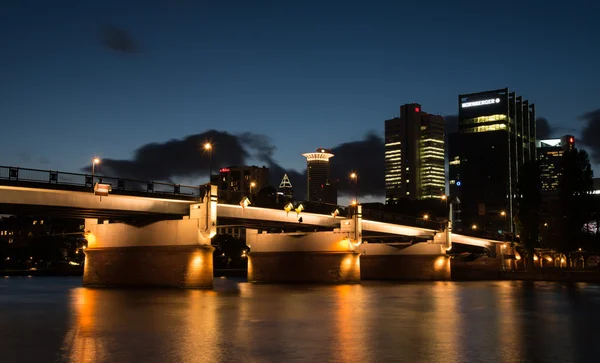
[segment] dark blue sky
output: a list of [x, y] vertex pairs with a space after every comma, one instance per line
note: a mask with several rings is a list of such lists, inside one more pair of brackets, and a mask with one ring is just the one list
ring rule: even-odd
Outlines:
[[[129, 159], [137, 148], [150, 142], [161, 142], [214, 129], [236, 134], [248, 131], [269, 136], [277, 149], [273, 156], [281, 166], [301, 170], [306, 164], [300, 153], [362, 139], [369, 130], [383, 135], [384, 120], [395, 115], [402, 103], [419, 102], [428, 113], [457, 114], [457, 94], [509, 87], [537, 104], [538, 116], [548, 118], [556, 135], [582, 130], [585, 122], [577, 118], [600, 107], [599, 91], [600, 35], [597, 24], [600, 6], [598, 1], [421, 1], [403, 5], [401, 1], [190, 1], [183, 0], [117, 1], [6, 1], [0, 8], [0, 118], [2, 125], [0, 148], [1, 164], [78, 171], [96, 154], [104, 158]], [[127, 31], [137, 48], [131, 52], [121, 52], [102, 45], [102, 31], [111, 25]]]

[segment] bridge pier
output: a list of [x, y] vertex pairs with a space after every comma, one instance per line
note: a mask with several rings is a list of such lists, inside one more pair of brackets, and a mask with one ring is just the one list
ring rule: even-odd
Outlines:
[[258, 234], [258, 230], [246, 230], [246, 240], [251, 249], [248, 258], [248, 282], [294, 282], [317, 283], [359, 283], [361, 278], [360, 261], [360, 253], [356, 250], [361, 241], [360, 214], [360, 209], [353, 219], [348, 219], [341, 222], [341, 228], [325, 232], [289, 233]]
[[412, 245], [402, 244], [364, 244], [360, 246], [361, 258], [361, 275], [364, 280], [409, 280], [413, 281], [426, 280], [431, 281], [450, 280], [451, 275], [450, 264], [450, 259], [446, 254], [443, 245], [425, 242]]
[[95, 219], [86, 219], [85, 227], [88, 246], [85, 252], [86, 257], [83, 282], [84, 286], [141, 287], [212, 288], [213, 284], [213, 248], [209, 241], [216, 233], [216, 186], [212, 186], [201, 203], [191, 205], [189, 215], [180, 220], [164, 220], [140, 227], [119, 223], [100, 223]]

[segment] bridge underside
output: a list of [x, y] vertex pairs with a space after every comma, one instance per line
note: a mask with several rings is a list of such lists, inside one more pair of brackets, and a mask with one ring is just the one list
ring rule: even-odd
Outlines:
[[139, 211], [124, 211], [105, 209], [92, 209], [54, 206], [32, 205], [12, 204], [0, 203], [0, 214], [26, 216], [42, 216], [66, 218], [81, 219], [92, 218], [118, 220], [124, 221], [131, 220], [137, 220], [152, 221], [181, 219], [182, 216], [171, 214], [143, 212]]

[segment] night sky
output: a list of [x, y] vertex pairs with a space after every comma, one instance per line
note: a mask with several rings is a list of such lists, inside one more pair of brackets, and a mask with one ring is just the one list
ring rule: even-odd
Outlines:
[[597, 23], [600, 12], [599, 1], [416, 1], [412, 2], [390, 1], [227, 1], [223, 0], [75, 1], [4, 1], [0, 7], [0, 117], [1, 121], [0, 165], [81, 172], [96, 154], [102, 158], [101, 173], [194, 183], [205, 182], [208, 162], [198, 146], [206, 139], [214, 141], [213, 169], [235, 163], [270, 165], [276, 172], [291, 171], [292, 181], [300, 184], [306, 161], [300, 154], [322, 146], [335, 149], [334, 171], [341, 180], [354, 168], [363, 175], [363, 193], [380, 194], [383, 189], [383, 164], [382, 141], [384, 120], [396, 115], [402, 103], [419, 102], [427, 113], [457, 115], [457, 94], [507, 87], [535, 103], [538, 116], [548, 120], [551, 137], [571, 133], [580, 137], [596, 163], [600, 165], [600, 29]]

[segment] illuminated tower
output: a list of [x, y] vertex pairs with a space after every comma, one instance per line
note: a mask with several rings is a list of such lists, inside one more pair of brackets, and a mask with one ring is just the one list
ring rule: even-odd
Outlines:
[[307, 201], [316, 202], [329, 202], [326, 197], [326, 190], [329, 189], [329, 184], [330, 164], [329, 159], [334, 156], [329, 149], [319, 148], [315, 152], [302, 154], [307, 160]]
[[385, 121], [385, 172], [386, 204], [398, 204], [403, 199], [425, 199], [442, 198], [445, 194], [445, 185], [446, 181], [445, 168], [444, 120], [442, 116], [429, 114], [423, 111], [419, 103], [401, 105], [399, 117]]

